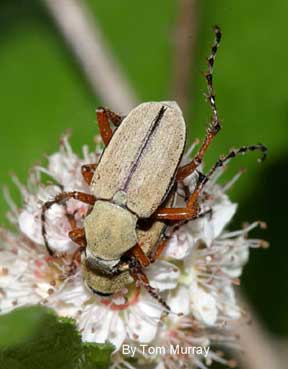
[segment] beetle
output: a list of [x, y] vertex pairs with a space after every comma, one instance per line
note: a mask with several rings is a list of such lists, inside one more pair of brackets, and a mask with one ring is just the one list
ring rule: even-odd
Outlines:
[[[54, 203], [63, 203], [72, 198], [83, 202], [91, 206], [84, 220], [83, 227], [72, 229], [69, 233], [70, 238], [80, 246], [82, 271], [86, 285], [95, 293], [106, 296], [119, 291], [133, 280], [140, 284], [168, 310], [168, 306], [150, 285], [144, 269], [157, 259], [169, 240], [165, 236], [165, 222], [175, 223], [193, 220], [203, 215], [197, 201], [205, 185], [216, 169], [238, 154], [248, 151], [260, 150], [266, 155], [266, 146], [260, 145], [244, 146], [219, 159], [206, 176], [199, 172], [198, 180], [193, 191], [189, 194], [185, 207], [179, 208], [174, 207], [173, 202], [176, 192], [177, 184], [196, 171], [203, 159], [204, 155], [212, 141], [221, 128], [216, 106], [212, 75], [216, 53], [221, 39], [221, 30], [215, 26], [215, 40], [208, 62], [208, 71], [206, 77], [208, 88], [208, 99], [212, 112], [212, 118], [205, 137], [195, 157], [185, 166], [180, 165], [186, 142], [186, 126], [181, 110], [175, 101], [142, 103], [131, 111], [125, 118], [105, 108], [98, 108], [97, 119], [105, 148], [97, 164], [87, 164], [82, 167], [82, 175], [90, 187], [91, 193], [87, 194], [79, 191], [63, 192], [50, 201], [43, 203], [41, 217], [43, 238], [48, 251], [51, 255], [55, 255], [48, 242], [45, 224], [45, 213]], [[116, 128], [112, 130], [110, 123], [114, 124]], [[144, 222], [150, 226], [143, 227]]]

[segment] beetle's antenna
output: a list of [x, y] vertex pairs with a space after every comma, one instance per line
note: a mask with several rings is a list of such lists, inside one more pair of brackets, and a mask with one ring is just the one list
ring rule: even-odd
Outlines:
[[216, 163], [210, 170], [207, 175], [203, 175], [203, 174], [199, 172], [200, 175], [199, 180], [198, 188], [203, 188], [207, 181], [211, 178], [218, 168], [222, 167], [223, 165], [232, 159], [241, 154], [243, 155], [249, 151], [259, 151], [262, 153], [262, 157], [257, 160], [261, 162], [266, 159], [267, 153], [267, 148], [265, 145], [261, 144], [255, 144], [257, 145], [243, 146], [239, 147], [241, 148], [231, 150], [226, 156], [220, 157]]
[[213, 116], [212, 121], [209, 127], [208, 128], [208, 135], [210, 131], [214, 131], [218, 132], [219, 131], [221, 127], [220, 122], [217, 111], [215, 98], [215, 94], [213, 86], [213, 68], [215, 61], [216, 56], [220, 43], [222, 35], [221, 31], [219, 26], [216, 25], [214, 28], [215, 36], [215, 40], [211, 50], [211, 53], [207, 60], [208, 62], [208, 70], [205, 74], [208, 86], [208, 93], [207, 98], [211, 107]]
[[206, 96], [212, 110], [212, 118], [207, 130], [206, 135], [197, 153], [191, 162], [187, 164], [182, 167], [180, 167], [176, 175], [176, 180], [182, 180], [195, 171], [195, 170], [202, 162], [205, 154], [209, 146], [214, 138], [221, 129], [221, 123], [217, 111], [215, 99], [215, 94], [213, 86], [213, 69], [215, 61], [217, 51], [221, 40], [222, 34], [218, 25], [214, 27], [215, 36], [215, 40], [213, 45], [211, 49], [211, 53], [207, 60], [208, 62], [208, 71], [204, 74], [208, 85], [208, 92]]
[[259, 163], [266, 159], [267, 153], [267, 148], [265, 145], [261, 144], [255, 144], [257, 145], [243, 146], [239, 147], [241, 148], [231, 150], [226, 156], [222, 157], [219, 158], [219, 159], [214, 166], [213, 166], [208, 174], [209, 178], [214, 173], [217, 168], [221, 167], [227, 162], [231, 159], [241, 154], [243, 155], [249, 151], [258, 151], [262, 152], [262, 157], [258, 159]]

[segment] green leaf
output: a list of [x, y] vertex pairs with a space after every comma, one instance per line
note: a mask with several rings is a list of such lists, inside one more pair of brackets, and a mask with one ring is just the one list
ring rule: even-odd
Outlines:
[[[0, 369], [56, 369], [105, 369], [109, 367], [110, 359], [113, 348], [111, 344], [82, 343], [80, 335], [73, 320], [68, 318], [59, 318], [50, 310], [41, 307], [19, 308], [9, 314], [0, 317], [1, 334], [0, 337]], [[30, 335], [27, 335], [30, 326]], [[8, 336], [13, 336], [13, 340]]]
[[41, 309], [35, 306], [35, 307], [16, 309], [9, 314], [7, 314], [0, 316], [0, 349], [4, 346], [10, 346], [15, 345], [23, 341], [30, 334], [35, 331], [47, 312], [46, 309]]
[[76, 369], [95, 369], [95, 367], [98, 369], [106, 369], [109, 365], [111, 354], [114, 349], [113, 345], [109, 343], [101, 344], [87, 343], [82, 345], [83, 347], [83, 359], [81, 359], [79, 365]]

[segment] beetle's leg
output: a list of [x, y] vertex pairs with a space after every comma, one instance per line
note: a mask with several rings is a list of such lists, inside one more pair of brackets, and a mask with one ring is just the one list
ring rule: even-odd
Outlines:
[[77, 272], [79, 264], [81, 260], [81, 254], [83, 250], [85, 250], [87, 243], [84, 231], [84, 228], [76, 228], [71, 230], [68, 234], [72, 241], [76, 243], [79, 246], [72, 255], [70, 264], [67, 265], [65, 269], [65, 273], [62, 274], [60, 278], [64, 280], [73, 275]]
[[150, 260], [149, 259], [143, 251], [139, 244], [136, 244], [129, 252], [130, 254], [134, 256], [142, 267], [146, 267], [150, 264]]
[[106, 108], [101, 107], [96, 110], [97, 120], [99, 128], [100, 134], [102, 138], [104, 145], [108, 144], [113, 134], [113, 132], [110, 126], [109, 121], [111, 121], [116, 127], [120, 125], [120, 124], [123, 119], [124, 118], [119, 115]]
[[67, 213], [67, 210], [65, 206], [66, 213], [67, 214], [65, 214], [68, 221], [70, 225], [71, 229], [73, 229], [77, 227], [77, 223], [75, 218], [75, 214], [71, 214]]
[[[186, 224], [189, 220], [182, 220], [181, 222], [177, 223], [176, 224], [168, 235], [164, 235], [163, 239], [156, 245], [152, 251], [149, 256], [149, 259], [150, 263], [154, 263], [161, 255], [167, 246], [167, 245], [175, 231], [177, 231], [182, 225]], [[197, 215], [197, 219], [212, 214], [212, 210], [211, 208], [203, 212], [201, 212]]]
[[211, 107], [212, 111], [212, 119], [207, 131], [205, 138], [198, 152], [191, 162], [179, 168], [176, 175], [176, 180], [182, 180], [195, 171], [195, 170], [201, 163], [203, 159], [204, 155], [212, 141], [221, 128], [221, 126], [217, 111], [215, 99], [215, 94], [213, 86], [213, 68], [217, 51], [220, 43], [221, 37], [221, 31], [219, 27], [215, 26], [214, 30], [215, 34], [215, 39], [214, 43], [212, 47], [211, 53], [208, 59], [208, 71], [205, 75], [207, 81], [208, 87], [208, 91], [207, 98]]
[[52, 256], [54, 255], [54, 251], [50, 248], [47, 238], [46, 225], [46, 211], [49, 209], [55, 204], [59, 203], [59, 204], [63, 203], [72, 198], [93, 206], [96, 200], [95, 196], [81, 192], [75, 191], [72, 192], [63, 192], [55, 196], [53, 200], [45, 202], [42, 207], [41, 216], [41, 228], [42, 234], [44, 241], [45, 246], [50, 255]]
[[170, 239], [170, 237], [168, 236], [164, 236], [164, 239], [163, 239], [158, 243], [149, 256], [150, 263], [153, 263], [159, 258], [166, 247], [168, 242]]
[[96, 162], [94, 165], [94, 163], [92, 164], [87, 164], [82, 166], [81, 169], [81, 173], [85, 181], [89, 186], [91, 182], [95, 171], [97, 166]]
[[71, 240], [75, 243], [80, 246], [82, 252], [82, 249], [85, 249], [87, 242], [85, 234], [84, 228], [73, 228], [68, 234]]
[[62, 275], [62, 278], [65, 279], [71, 276], [77, 272], [79, 264], [81, 261], [81, 254], [85, 249], [87, 245], [87, 242], [85, 234], [84, 228], [78, 228], [74, 227], [68, 234], [69, 238], [75, 243], [79, 246], [72, 255], [70, 264], [67, 267], [65, 274]]
[[167, 304], [158, 293], [157, 289], [153, 288], [149, 283], [148, 277], [146, 275], [143, 271], [140, 265], [135, 258], [131, 257], [130, 261], [129, 262], [129, 270], [136, 283], [145, 288], [147, 292], [163, 306], [167, 312], [170, 312], [171, 310], [169, 306]]
[[185, 208], [158, 208], [158, 210], [154, 213], [153, 218], [157, 219], [158, 220], [171, 220], [175, 221], [188, 220], [196, 219], [200, 213], [200, 209], [197, 201], [203, 187], [201, 184], [197, 185], [195, 189], [188, 199], [187, 204]]
[[260, 151], [263, 155], [260, 161], [262, 161], [265, 159], [267, 152], [267, 147], [261, 144], [256, 144], [258, 145], [243, 146], [235, 150], [231, 150], [226, 156], [220, 158], [216, 163], [210, 170], [207, 176], [199, 172], [199, 177], [198, 181], [194, 190], [191, 194], [188, 200], [185, 208], [159, 208], [152, 217], [158, 220], [171, 220], [175, 221], [186, 220], [190, 220], [198, 218], [200, 214], [200, 209], [198, 203], [198, 199], [204, 187], [207, 182], [213, 175], [217, 169], [223, 166], [226, 162], [240, 154], [244, 154], [249, 151]]
[[104, 108], [100, 108], [96, 110], [97, 120], [99, 128], [100, 134], [102, 138], [104, 145], [107, 145], [109, 142], [113, 134], [113, 132], [110, 126], [109, 122], [109, 118], [106, 113]]
[[[193, 220], [209, 216], [209, 219], [211, 219], [213, 214], [213, 209], [211, 208], [206, 209], [208, 210], [203, 211], [199, 211], [197, 215]], [[178, 230], [181, 227], [188, 223], [191, 219], [186, 219], [178, 221], [175, 222], [175, 226], [173, 228], [173, 232]]]

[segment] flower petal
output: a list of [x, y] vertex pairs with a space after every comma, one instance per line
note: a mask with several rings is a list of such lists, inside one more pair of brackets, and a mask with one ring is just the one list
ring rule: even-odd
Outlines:
[[196, 318], [202, 322], [207, 325], [212, 325], [216, 322], [217, 316], [217, 310], [216, 301], [214, 297], [210, 294], [206, 292], [200, 287], [195, 284], [190, 290], [191, 307], [194, 314]]
[[163, 260], [159, 260], [155, 263], [150, 265], [146, 273], [152, 287], [159, 289], [161, 291], [169, 289], [172, 289], [176, 287], [179, 276], [179, 269], [173, 264]]
[[159, 303], [150, 297], [147, 293], [143, 293], [139, 302], [126, 311], [125, 318], [127, 328], [127, 332], [130, 339], [145, 343], [150, 342], [153, 340], [157, 332], [158, 326], [163, 310], [163, 309]]
[[84, 341], [91, 342], [104, 343], [109, 340], [116, 348], [116, 352], [120, 348], [126, 336], [126, 331], [123, 320], [120, 317], [118, 313], [110, 310], [104, 307], [91, 304], [87, 306], [84, 310], [79, 320], [79, 327], [82, 333], [82, 337]]
[[[188, 288], [184, 286], [180, 286], [180, 287], [170, 293], [169, 297], [167, 300], [167, 302], [173, 313], [178, 314], [185, 314], [183, 315], [189, 314], [190, 308], [189, 297], [188, 299], [189, 294], [189, 290]], [[172, 315], [171, 318], [173, 318]]]

